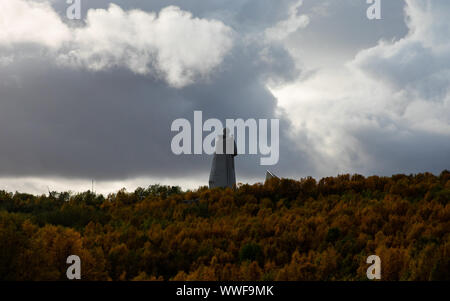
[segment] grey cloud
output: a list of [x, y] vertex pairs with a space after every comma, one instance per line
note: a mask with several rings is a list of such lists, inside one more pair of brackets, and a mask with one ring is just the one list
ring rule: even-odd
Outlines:
[[[219, 66], [233, 45], [233, 33], [231, 29], [218, 20], [196, 18], [189, 12], [174, 6], [165, 7], [158, 12], [145, 12], [141, 10], [123, 10], [120, 6], [111, 3], [107, 9], [91, 9], [87, 15], [82, 26], [69, 26], [61, 21], [65, 17], [58, 16], [48, 2], [39, 3], [23, 0], [11, 0], [7, 5], [2, 3], [0, 7], [7, 18], [0, 25], [0, 55], [5, 52], [7, 58], [12, 51], [27, 45], [41, 46], [45, 50], [60, 64], [76, 68], [86, 68], [97, 71], [115, 67], [126, 67], [138, 74], [151, 74], [165, 79], [172, 87], [182, 87], [208, 76]], [[36, 30], [37, 23], [41, 27]]]
[[[195, 177], [208, 172], [211, 158], [207, 156], [174, 156], [169, 147], [174, 133], [170, 132], [171, 122], [177, 118], [192, 119], [194, 110], [202, 110], [205, 118], [219, 118], [223, 121], [227, 118], [275, 118], [276, 101], [264, 85], [265, 74], [287, 79], [297, 74], [289, 56], [280, 47], [270, 50], [275, 59], [273, 65], [258, 60], [259, 45], [249, 46], [242, 44], [236, 47], [224, 63], [224, 67], [207, 81], [181, 89], [172, 89], [163, 82], [147, 76], [140, 76], [119, 68], [107, 71], [94, 72], [64, 68], [47, 59], [25, 58], [0, 69], [0, 82], [8, 83], [8, 88], [0, 90], [0, 129], [0, 140], [7, 141], [0, 150], [0, 172], [2, 176], [55, 176], [81, 178], [117, 179], [151, 175]], [[306, 171], [308, 166], [289, 138], [289, 121], [281, 120], [281, 160], [276, 168], [288, 174]], [[237, 159], [238, 180], [247, 177], [257, 177], [264, 174], [264, 169], [259, 166], [259, 156], [244, 156]]]
[[[380, 39], [388, 41], [405, 37], [408, 31], [403, 19], [403, 1], [384, 1], [383, 22], [369, 22], [365, 17], [366, 1], [321, 1], [305, 0], [299, 12], [309, 16], [311, 21], [308, 26], [289, 35], [282, 43], [268, 44], [260, 39], [266, 29], [289, 17], [289, 7], [298, 1], [271, 1], [267, 0], [227, 1], [220, 0], [204, 1], [187, 0], [171, 1], [128, 1], [114, 1], [125, 9], [138, 8], [148, 11], [157, 11], [170, 4], [176, 5], [198, 17], [218, 19], [237, 33], [233, 48], [220, 65], [206, 79], [178, 89], [169, 86], [162, 80], [150, 75], [137, 75], [121, 66], [95, 72], [83, 69], [66, 68], [57, 64], [45, 50], [22, 45], [11, 54], [16, 58], [13, 65], [5, 55], [0, 65], [0, 177], [26, 177], [95, 178], [99, 180], [117, 180], [144, 176], [205, 179], [206, 185], [211, 160], [209, 156], [174, 156], [169, 147], [174, 133], [170, 132], [171, 122], [178, 117], [192, 120], [194, 110], [202, 110], [205, 118], [275, 118], [281, 110], [280, 163], [270, 168], [281, 177], [323, 176], [346, 172], [357, 172], [366, 174], [429, 171], [438, 172], [449, 164], [448, 121], [448, 75], [445, 55], [437, 56], [429, 48], [429, 43], [436, 44], [435, 39], [421, 43], [411, 42], [399, 54], [399, 58], [415, 52], [420, 53], [407, 65], [401, 65], [398, 58], [387, 59], [381, 55], [363, 52], [354, 65], [364, 73], [360, 78], [353, 74], [346, 78], [335, 75], [325, 68], [306, 74], [296, 69], [298, 65], [309, 66], [309, 60], [330, 58], [340, 68], [362, 49], [376, 46]], [[245, 155], [236, 158], [237, 180], [262, 179], [266, 167], [259, 166], [259, 156]], [[292, 93], [278, 94], [268, 89], [269, 78], [277, 86], [293, 86]], [[107, 8], [108, 0], [92, 0], [83, 8]], [[62, 17], [66, 6], [62, 0], [52, 3]], [[293, 101], [291, 106], [284, 106], [282, 96], [288, 94]], [[403, 91], [419, 93], [410, 98]], [[438, 36], [442, 30], [434, 29], [433, 36]], [[377, 78], [375, 86], [367, 77]], [[440, 100], [427, 106], [433, 98]]]
[[448, 167], [450, 162], [450, 121], [449, 90], [448, 86], [450, 78], [448, 52], [449, 48], [449, 36], [444, 34], [449, 30], [447, 2], [420, 0], [408, 0], [406, 10], [409, 17], [407, 24], [409, 31], [404, 37], [398, 40], [377, 42], [373, 47], [359, 51], [354, 59], [345, 64], [341, 62], [338, 67], [328, 68], [324, 66], [310, 77], [301, 79], [284, 89], [275, 90], [275, 94], [284, 99], [292, 120], [300, 119], [304, 122], [295, 124], [299, 132], [306, 132], [309, 137], [316, 137], [305, 147], [311, 151], [309, 157], [319, 166], [321, 175], [350, 172], [356, 172], [366, 174], [384, 174], [431, 171], [437, 173]]
[[374, 160], [369, 165], [363, 166], [357, 171], [367, 174], [375, 174], [388, 176], [401, 173], [406, 174], [424, 172], [433, 172], [438, 174], [443, 170], [449, 167], [450, 157], [450, 140], [445, 138], [443, 135], [426, 131], [406, 129], [394, 131], [374, 127], [370, 128], [363, 127], [352, 132], [359, 141], [361, 148], [359, 151], [367, 154]]
[[369, 21], [366, 16], [366, 11], [369, 6], [365, 0], [325, 0], [321, 1], [305, 0], [299, 11], [308, 15], [310, 19], [308, 27], [291, 35], [287, 44], [296, 53], [300, 53], [299, 57], [306, 66], [320, 67], [325, 68], [331, 65], [339, 65], [352, 59], [359, 51], [376, 45], [379, 40], [397, 40], [405, 36], [408, 32], [404, 19], [404, 1], [382, 1], [382, 20]]
[[418, 98], [422, 100], [444, 102], [449, 91], [450, 77], [450, 41], [449, 37], [450, 27], [448, 21], [449, 13], [449, 3], [444, 1], [409, 0], [406, 12], [408, 19], [409, 35], [396, 42], [381, 42], [375, 47], [361, 51], [356, 57], [352, 64], [376, 80], [382, 82], [397, 92], [400, 91], [406, 93], [411, 99]]

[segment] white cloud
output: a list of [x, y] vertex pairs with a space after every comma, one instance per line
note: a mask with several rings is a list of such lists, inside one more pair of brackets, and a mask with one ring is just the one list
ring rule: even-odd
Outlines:
[[299, 142], [299, 148], [306, 152], [315, 163], [319, 176], [345, 172], [376, 173], [412, 172], [449, 167], [442, 165], [442, 158], [448, 158], [450, 146], [450, 56], [448, 51], [450, 43], [449, 1], [406, 0], [406, 12], [408, 19], [409, 34], [401, 40], [394, 42], [381, 41], [377, 46], [359, 52], [355, 59], [337, 68], [323, 68], [290, 84], [270, 87], [283, 109], [287, 112], [297, 131], [306, 135], [308, 140]]
[[295, 3], [289, 8], [289, 17], [285, 20], [280, 21], [274, 26], [266, 29], [265, 32], [266, 38], [270, 41], [279, 41], [283, 40], [293, 33], [302, 28], [305, 28], [309, 23], [309, 17], [304, 14], [299, 14], [298, 10], [303, 5], [303, 0], [300, 0]]
[[10, 0], [0, 2], [0, 10], [2, 14], [0, 21], [0, 46], [8, 47], [32, 44], [50, 48], [57, 54], [59, 63], [75, 66], [86, 67], [93, 70], [100, 70], [116, 66], [126, 67], [136, 73], [158, 75], [163, 78], [171, 85], [178, 88], [191, 84], [199, 77], [206, 77], [218, 66], [232, 47], [233, 42], [231, 29], [219, 21], [196, 18], [190, 13], [173, 6], [166, 7], [157, 14], [136, 10], [125, 11], [115, 4], [110, 4], [108, 9], [92, 9], [88, 11], [85, 27], [72, 28], [65, 24], [47, 2], [40, 3], [23, 0]]
[[172, 86], [180, 87], [192, 83], [197, 76], [206, 76], [210, 71], [221, 63], [224, 56], [232, 47], [231, 29], [218, 21], [193, 18], [192, 14], [181, 10], [177, 7], [172, 6], [164, 8], [158, 15], [136, 10], [125, 12], [119, 6], [111, 4], [108, 10], [98, 9], [89, 11], [85, 27], [75, 30], [75, 43], [77, 47], [68, 54], [93, 69], [102, 69], [114, 65], [125, 65], [135, 72], [141, 74], [146, 74], [150, 72], [150, 68], [156, 68]]
[[431, 47], [436, 50], [448, 51], [450, 47], [450, 26], [449, 22], [450, 6], [450, 1], [438, 0], [434, 1], [428, 0], [406, 0], [407, 5], [406, 10], [407, 21], [410, 32], [409, 39], [421, 41], [425, 47]]
[[18, 43], [24, 44], [29, 43], [35, 43], [55, 49], [61, 47], [62, 43], [67, 42], [70, 38], [70, 31], [51, 7], [48, 2], [38, 2], [19, 0], [0, 1], [0, 45], [7, 46], [12, 46]]
[[381, 42], [375, 47], [359, 52], [352, 64], [372, 77], [384, 82], [396, 91], [403, 90], [416, 96], [431, 100], [436, 99], [442, 99], [447, 94], [450, 81], [450, 24], [447, 20], [450, 16], [450, 3], [442, 1], [408, 0], [406, 11], [410, 32], [406, 37], [394, 43]]

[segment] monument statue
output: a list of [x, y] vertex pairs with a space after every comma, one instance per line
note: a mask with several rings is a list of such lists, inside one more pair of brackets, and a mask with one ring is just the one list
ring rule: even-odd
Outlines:
[[228, 128], [224, 128], [223, 134], [218, 136], [216, 140], [215, 151], [213, 159], [212, 164], [209, 180], [209, 188], [224, 187], [222, 188], [228, 187], [233, 188], [236, 183], [235, 169], [234, 162], [234, 157], [237, 156], [237, 148], [233, 136], [231, 136]]

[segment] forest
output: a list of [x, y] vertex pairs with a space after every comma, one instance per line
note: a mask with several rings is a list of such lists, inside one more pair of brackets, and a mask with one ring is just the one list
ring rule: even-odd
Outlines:
[[307, 281], [312, 280], [329, 281], [340, 280], [367, 281], [367, 257], [375, 254], [381, 258], [381, 280], [450, 280], [450, 171], [443, 171], [439, 176], [428, 173], [387, 177], [352, 175], [342, 175], [320, 179], [304, 178], [297, 180], [274, 178], [263, 184], [240, 184], [234, 189], [210, 189], [203, 187], [193, 191], [183, 191], [178, 187], [154, 185], [128, 192], [124, 189], [106, 196], [89, 191], [81, 193], [64, 192], [38, 196], [0, 191], [0, 280], [66, 280], [67, 257], [74, 254], [80, 256], [82, 280], [142, 281], [243, 280]]

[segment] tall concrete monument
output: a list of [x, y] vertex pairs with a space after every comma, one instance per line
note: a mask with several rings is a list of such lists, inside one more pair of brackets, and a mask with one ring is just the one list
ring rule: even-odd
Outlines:
[[209, 188], [224, 187], [222, 188], [228, 187], [232, 188], [236, 183], [235, 169], [234, 162], [234, 157], [237, 156], [237, 148], [233, 137], [229, 134], [229, 129], [225, 128], [222, 135], [219, 135], [216, 140], [216, 146], [211, 169], [209, 180]]

